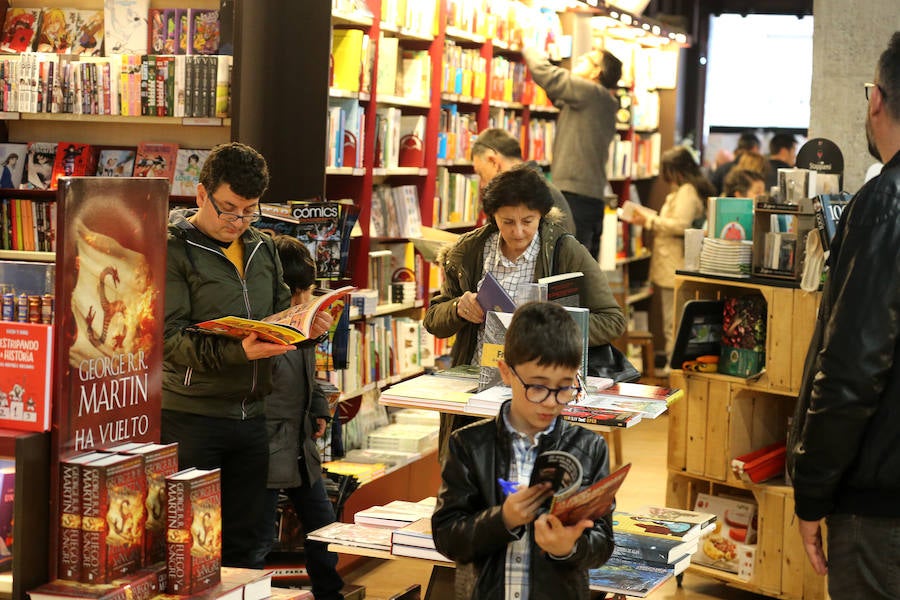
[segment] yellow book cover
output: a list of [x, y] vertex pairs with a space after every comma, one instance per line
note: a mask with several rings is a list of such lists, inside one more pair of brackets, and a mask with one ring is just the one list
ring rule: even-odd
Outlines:
[[356, 29], [339, 29], [333, 31], [333, 87], [352, 92], [359, 92], [362, 68], [364, 62], [363, 49], [363, 31]]

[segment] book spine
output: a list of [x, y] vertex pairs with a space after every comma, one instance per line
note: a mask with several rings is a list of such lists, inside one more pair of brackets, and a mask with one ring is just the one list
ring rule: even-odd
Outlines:
[[190, 500], [189, 482], [166, 480], [166, 537], [167, 593], [174, 594], [186, 594], [191, 592], [191, 533], [189, 528], [192, 518]]
[[80, 491], [81, 466], [61, 461], [59, 484], [60, 496], [59, 507], [60, 517], [59, 530], [58, 579], [78, 581], [80, 577], [81, 563], [81, 514]]
[[101, 564], [105, 564], [106, 552], [106, 533], [104, 516], [101, 512], [102, 507], [101, 490], [105, 485], [100, 467], [84, 466], [82, 470], [81, 489], [81, 505], [82, 513], [81, 517], [82, 533], [82, 562], [80, 578], [81, 583], [99, 583]]
[[628, 427], [631, 420], [630, 418], [608, 417], [583, 416], [579, 415], [566, 415], [562, 415], [565, 420], [572, 422], [593, 425], [598, 425], [624, 428]]
[[145, 469], [147, 489], [147, 519], [145, 527], [144, 550], [144, 564], [148, 565], [166, 561], [166, 534], [165, 477], [176, 472], [178, 468], [177, 446], [172, 445], [161, 449], [153, 454], [145, 456]]

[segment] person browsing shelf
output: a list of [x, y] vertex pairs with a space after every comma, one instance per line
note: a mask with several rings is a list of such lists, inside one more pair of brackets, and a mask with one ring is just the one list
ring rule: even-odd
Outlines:
[[525, 47], [522, 54], [534, 81], [546, 91], [548, 97], [560, 111], [553, 146], [552, 179], [566, 197], [575, 220], [577, 238], [589, 251], [592, 257], [598, 257], [608, 183], [605, 168], [608, 157], [610, 144], [616, 132], [616, 113], [619, 107], [614, 91], [622, 74], [622, 62], [607, 50], [596, 50], [583, 54], [574, 60], [571, 71], [552, 64], [545, 55], [533, 48]]
[[515, 312], [505, 337], [504, 358], [498, 362], [502, 380], [512, 388], [512, 399], [505, 402], [494, 419], [486, 419], [452, 433], [441, 474], [441, 484], [432, 521], [432, 532], [437, 550], [457, 563], [456, 598], [489, 599], [520, 598], [565, 600], [589, 598], [588, 569], [601, 566], [610, 556], [614, 547], [611, 512], [595, 520], [583, 520], [567, 527], [555, 516], [539, 511], [552, 492], [547, 482], [528, 487], [536, 456], [547, 449], [569, 451], [582, 465], [585, 484], [592, 484], [608, 475], [608, 449], [602, 436], [565, 421], [559, 416], [564, 405], [576, 398], [579, 388], [577, 373], [581, 363], [582, 343], [577, 324], [563, 307], [549, 302], [526, 303]]
[[[543, 171], [535, 161], [524, 162], [522, 156], [522, 150], [518, 141], [505, 130], [498, 128], [489, 128], [480, 132], [472, 146], [472, 159], [473, 167], [481, 182], [481, 187], [485, 186], [498, 174], [523, 164], [543, 175]], [[554, 206], [560, 210], [563, 216], [562, 225], [569, 233], [576, 234], [576, 228], [569, 204], [561, 191], [552, 182], [547, 181], [553, 200]]]
[[649, 215], [641, 211], [635, 211], [632, 223], [643, 227], [653, 233], [653, 240], [650, 270], [651, 281], [660, 292], [666, 343], [665, 348], [667, 359], [671, 356], [674, 338], [673, 326], [674, 316], [674, 289], [675, 271], [684, 266], [684, 231], [689, 228], [700, 226], [706, 214], [706, 197], [716, 194], [713, 186], [703, 175], [692, 153], [685, 147], [679, 146], [665, 151], [661, 158], [661, 171], [664, 181], [672, 187], [658, 215]]
[[793, 168], [796, 162], [797, 144], [796, 138], [792, 134], [782, 133], [773, 136], [769, 143], [769, 166], [766, 177], [766, 186], [767, 190], [774, 186], [778, 185], [777, 172], [779, 168]]
[[[483, 209], [489, 221], [482, 227], [462, 235], [455, 244], [442, 252], [437, 260], [444, 270], [444, 279], [441, 290], [431, 301], [424, 320], [425, 328], [438, 338], [456, 337], [451, 352], [453, 365], [480, 364], [480, 350], [485, 314], [478, 302], [477, 294], [486, 272], [491, 272], [514, 300], [519, 301], [521, 284], [536, 282], [538, 278], [555, 274], [552, 265], [556, 264], [558, 273], [584, 272], [582, 306], [590, 310], [590, 346], [605, 344], [620, 336], [625, 331], [625, 319], [597, 262], [580, 243], [561, 227], [559, 210], [553, 207], [552, 196], [543, 176], [528, 167], [517, 167], [497, 175], [483, 191]], [[443, 456], [450, 431], [475, 419], [441, 413], [440, 449]]]
[[[819, 575], [828, 574], [828, 593], [833, 600], [900, 597], [897, 574], [900, 563], [900, 444], [896, 443], [900, 425], [900, 270], [900, 50], [900, 31], [896, 31], [878, 61], [873, 83], [865, 83], [867, 106], [865, 129], [870, 153], [885, 165], [880, 175], [867, 182], [843, 210], [828, 258], [828, 275], [806, 361], [787, 448], [799, 531], [810, 563]], [[827, 559], [824, 551], [821, 527], [823, 518], [827, 524]]]
[[[279, 490], [283, 490], [295, 509], [305, 533], [335, 522], [334, 510], [324, 487], [320, 455], [315, 440], [323, 435], [330, 416], [329, 404], [315, 379], [315, 339], [299, 344], [297, 350], [272, 358], [272, 392], [265, 398], [266, 418], [269, 440], [268, 485], [266, 508], [266, 524], [269, 544], [263, 551], [263, 558], [272, 546], [272, 533], [276, 525]], [[284, 280], [290, 288], [292, 306], [312, 300], [317, 267], [305, 245], [296, 238], [286, 235], [279, 235], [273, 238], [284, 269]], [[343, 582], [336, 569], [337, 555], [327, 550], [327, 543], [304, 539], [305, 566], [312, 582], [313, 594], [317, 600], [340, 600]], [[313, 330], [327, 332], [333, 320], [329, 312], [318, 312]]]
[[259, 568], [258, 558], [264, 530], [268, 444], [263, 399], [270, 389], [271, 359], [296, 348], [257, 340], [255, 333], [240, 340], [187, 331], [195, 323], [230, 315], [259, 319], [289, 307], [291, 294], [283, 279], [282, 266], [272, 239], [251, 226], [260, 218], [259, 199], [267, 188], [269, 176], [265, 160], [256, 150], [237, 142], [214, 147], [202, 169], [196, 195], [197, 208], [172, 210], [168, 224], [161, 438], [164, 443], [179, 442], [179, 467], [221, 468], [223, 539], [222, 564], [226, 566]]

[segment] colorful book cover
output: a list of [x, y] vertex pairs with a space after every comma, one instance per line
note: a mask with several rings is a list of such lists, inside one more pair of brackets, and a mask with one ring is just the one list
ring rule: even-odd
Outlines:
[[645, 535], [683, 541], [696, 540], [700, 535], [702, 527], [698, 524], [679, 520], [665, 519], [651, 515], [637, 514], [620, 511], [615, 511], [613, 515], [613, 530], [640, 535]]
[[200, 171], [205, 161], [209, 154], [210, 150], [186, 149], [179, 148], [177, 152], [175, 169], [171, 191], [172, 195], [193, 196], [196, 194], [196, 188], [199, 181]]
[[170, 15], [174, 23], [174, 14], [173, 9], [150, 8], [147, 16], [148, 24], [148, 52], [152, 54], [170, 54], [174, 53], [174, 39], [169, 41], [168, 34], [168, 23]]
[[133, 172], [136, 155], [136, 150], [133, 148], [122, 149], [116, 148], [99, 148], [96, 175], [104, 177], [130, 177]]
[[[61, 456], [123, 442], [159, 440], [160, 433], [163, 295], [166, 268], [164, 253], [159, 253], [159, 242], [165, 238], [168, 209], [168, 184], [161, 180], [86, 177], [62, 179], [57, 199], [57, 264], [55, 285], [54, 370], [53, 422], [58, 428], [56, 452]], [[114, 362], [120, 369], [101, 368]]]
[[47, 8], [43, 10], [37, 41], [36, 51], [62, 54], [71, 52], [74, 42], [76, 32], [74, 25], [77, 20], [78, 9], [52, 8]]
[[37, 432], [50, 430], [53, 330], [51, 325], [37, 323], [7, 322], [0, 322], [0, 346], [5, 349], [3, 355], [3, 367], [0, 371], [0, 427]]
[[627, 463], [606, 477], [560, 500], [554, 499], [549, 512], [556, 516], [566, 525], [573, 525], [585, 519], [596, 519], [609, 513], [614, 505], [615, 495], [630, 470], [631, 464]]
[[58, 145], [56, 142], [32, 142], [28, 144], [26, 164], [26, 180], [21, 186], [26, 189], [41, 189], [45, 190], [50, 189], [56, 152]]
[[695, 540], [685, 542], [654, 537], [619, 531], [615, 531], [615, 548], [612, 555], [634, 561], [642, 561], [652, 566], [664, 567], [686, 555], [692, 554], [698, 549], [699, 541]]
[[713, 198], [714, 214], [713, 227], [710, 232], [712, 237], [733, 241], [742, 240], [753, 240], [753, 199], [747, 198]]
[[655, 567], [617, 558], [611, 558], [601, 567], [589, 570], [589, 584], [591, 589], [631, 597], [646, 597], [661, 586], [673, 576], [673, 571], [666, 568]]
[[137, 147], [133, 177], [158, 177], [165, 178], [171, 183], [174, 175], [178, 148], [177, 144], [167, 143], [152, 143], [142, 142]]
[[104, 35], [104, 10], [78, 10], [69, 12], [71, 18], [70, 27], [73, 32], [72, 44], [70, 53], [85, 56], [102, 56], [102, 51]]
[[188, 9], [184, 8], [175, 8], [176, 30], [176, 49], [175, 54], [182, 55], [188, 54], [188, 42], [189, 30]]
[[581, 306], [581, 296], [584, 277], [582, 272], [573, 272], [538, 278], [538, 283], [547, 286], [547, 300], [557, 303], [564, 306], [575, 307]]
[[478, 387], [479, 392], [502, 383], [497, 361], [503, 357], [505, 335], [512, 318], [512, 313], [501, 313], [490, 311], [485, 316], [484, 331], [481, 348], [480, 371]]
[[178, 471], [177, 443], [165, 444], [151, 444], [140, 445], [123, 453], [141, 456], [143, 460], [147, 491], [146, 509], [147, 513], [143, 549], [143, 564], [148, 565], [163, 561], [166, 557], [166, 497], [165, 478]]
[[104, 29], [105, 47], [107, 56], [116, 54], [135, 55], [147, 54], [149, 0], [104, 0]]
[[561, 415], [564, 419], [573, 422], [585, 424], [627, 428], [635, 425], [642, 419], [641, 414], [632, 411], [618, 410], [588, 406], [570, 404], [563, 408]]
[[74, 581], [59, 579], [46, 583], [28, 592], [29, 596], [34, 600], [149, 600], [157, 596], [164, 591], [166, 572], [164, 563], [159, 563], [114, 579], [107, 584], [85, 584]]
[[168, 576], [167, 592], [180, 595], [197, 593], [218, 584], [220, 579], [222, 540], [220, 470], [188, 469], [166, 477], [167, 568]]
[[82, 453], [60, 461], [60, 467], [58, 484], [59, 496], [58, 562], [57, 569], [58, 578], [64, 580], [79, 581], [81, 577], [82, 552], [81, 507], [81, 482], [82, 465], [106, 455], [104, 451]]
[[41, 8], [8, 8], [6, 14], [2, 31], [0, 35], [0, 53], [14, 53], [18, 54], [32, 50], [40, 26]]
[[218, 10], [194, 9], [188, 9], [189, 30], [188, 35], [188, 54], [213, 55], [218, 54], [221, 32]]
[[72, 142], [59, 142], [57, 148], [53, 166], [50, 184], [51, 189], [57, 189], [59, 177], [67, 176], [92, 176], [96, 171], [96, 161], [94, 149], [91, 145]]
[[290, 202], [292, 217], [297, 220], [296, 237], [305, 244], [316, 263], [317, 269], [316, 278], [333, 279], [341, 276], [342, 208], [341, 203], [333, 202], [297, 202]]
[[143, 534], [146, 517], [145, 505], [147, 492], [142, 458], [137, 456], [109, 454], [82, 466], [81, 490], [82, 494], [82, 557], [81, 582], [93, 584], [107, 583], [141, 567]]
[[27, 144], [9, 143], [0, 143], [0, 188], [7, 189], [18, 189], [22, 183], [26, 164]]

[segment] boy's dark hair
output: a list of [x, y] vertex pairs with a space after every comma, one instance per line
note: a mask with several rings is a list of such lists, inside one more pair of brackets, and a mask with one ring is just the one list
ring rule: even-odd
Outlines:
[[201, 170], [199, 180], [208, 193], [214, 193], [221, 184], [229, 184], [234, 193], [246, 199], [255, 199], [261, 197], [268, 187], [269, 179], [269, 174], [266, 162], [261, 154], [249, 146], [236, 142], [218, 145], [212, 149]]
[[732, 197], [736, 192], [740, 191], [745, 197], [750, 188], [755, 181], [761, 181], [765, 182], [765, 178], [758, 172], [748, 169], [741, 169], [733, 168], [724, 179], [723, 186], [723, 194], [727, 197]]
[[523, 205], [532, 210], [537, 210], [543, 218], [553, 206], [553, 199], [544, 177], [533, 169], [520, 165], [497, 175], [484, 189], [482, 203], [485, 214], [492, 219], [498, 209], [507, 206], [518, 206]]
[[281, 234], [273, 237], [283, 268], [283, 279], [290, 289], [292, 294], [307, 289], [315, 283], [316, 266], [306, 246], [296, 238], [288, 235]]
[[735, 152], [736, 155], [748, 151], [758, 150], [760, 146], [760, 141], [757, 135], [749, 130], [740, 135]]
[[552, 302], [530, 302], [519, 307], [514, 314], [504, 338], [504, 361], [512, 367], [535, 360], [540, 365], [570, 367], [577, 370], [582, 364], [582, 334], [573, 317], [562, 306]]
[[601, 53], [601, 62], [602, 70], [599, 79], [599, 83], [604, 87], [608, 89], [615, 89], [622, 75], [622, 62], [610, 52], [603, 50]]
[[783, 149], [790, 149], [797, 144], [796, 139], [793, 134], [781, 133], [773, 136], [769, 143], [769, 150], [772, 155], [778, 154]]
[[887, 49], [880, 56], [877, 68], [877, 83], [881, 88], [888, 114], [896, 121], [900, 121], [900, 31], [893, 33]]
[[518, 140], [504, 130], [499, 128], [490, 128], [482, 131], [477, 137], [472, 146], [472, 153], [473, 157], [482, 155], [487, 150], [493, 150], [500, 154], [501, 156], [514, 159], [522, 160], [522, 151]]

